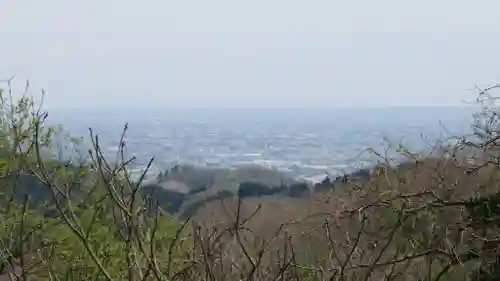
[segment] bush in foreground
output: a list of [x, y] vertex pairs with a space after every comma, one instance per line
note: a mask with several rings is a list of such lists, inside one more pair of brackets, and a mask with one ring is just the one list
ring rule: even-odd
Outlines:
[[[346, 181], [309, 198], [289, 198], [277, 201], [265, 197], [249, 199], [227, 196], [202, 208], [191, 218], [179, 222], [170, 218], [153, 198], [145, 198], [141, 189], [143, 180], [131, 180], [127, 167], [134, 160], [126, 158], [122, 136], [117, 160], [112, 163], [103, 157], [98, 138], [90, 132], [93, 145], [87, 158], [66, 157], [64, 161], [53, 152], [58, 145], [69, 144], [77, 151], [81, 151], [81, 143], [63, 135], [61, 130], [44, 126], [46, 116], [27, 95], [15, 102], [3, 91], [0, 96], [0, 179], [2, 183], [0, 211], [0, 281], [10, 277], [22, 280], [498, 280], [500, 271], [499, 258], [499, 156], [500, 139], [497, 108], [483, 108], [482, 115], [475, 117], [475, 135], [460, 139], [453, 147], [426, 157], [416, 155], [401, 147], [395, 147], [396, 151], [410, 158], [409, 162], [394, 167], [389, 159], [379, 155], [386, 163], [373, 175], [352, 182]], [[479, 96], [487, 97], [488, 89]], [[298, 193], [305, 192], [304, 188], [297, 188]]]

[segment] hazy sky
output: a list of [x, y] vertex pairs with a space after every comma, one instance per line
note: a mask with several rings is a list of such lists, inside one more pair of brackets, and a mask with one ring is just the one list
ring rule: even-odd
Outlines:
[[0, 77], [17, 76], [18, 85], [29, 78], [34, 91], [42, 87], [47, 91], [47, 105], [53, 107], [132, 106], [199, 107], [324, 107], [386, 105], [427, 105], [460, 104], [461, 99], [474, 99], [473, 85], [486, 86], [500, 82], [500, 1], [439, 0], [413, 1], [325, 1], [263, 0], [241, 1], [152, 1], [98, 0], [67, 1], [36, 0], [28, 1], [0, 0]]

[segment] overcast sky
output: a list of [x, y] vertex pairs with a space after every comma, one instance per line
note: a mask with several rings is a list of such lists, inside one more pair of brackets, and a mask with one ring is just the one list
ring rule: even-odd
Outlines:
[[47, 106], [54, 107], [161, 106], [166, 107], [328, 107], [390, 105], [431, 105], [460, 104], [463, 99], [474, 99], [473, 85], [486, 86], [500, 82], [500, 1], [433, 0], [409, 1], [332, 1], [275, 0], [229, 1], [152, 1], [99, 0], [73, 1], [28, 1], [0, 0], [0, 77], [16, 75], [18, 84], [30, 78], [33, 90], [44, 88], [47, 93]]

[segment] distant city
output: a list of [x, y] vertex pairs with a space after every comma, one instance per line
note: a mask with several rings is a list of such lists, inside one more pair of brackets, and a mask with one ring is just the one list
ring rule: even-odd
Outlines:
[[414, 151], [424, 150], [437, 141], [453, 135], [462, 135], [469, 131], [472, 118], [472, 108], [460, 107], [392, 107], [394, 108], [350, 109], [221, 109], [181, 109], [160, 111], [134, 110], [51, 110], [49, 122], [61, 124], [74, 136], [83, 136], [88, 140], [89, 132], [87, 128], [91, 127], [101, 136], [101, 142], [106, 154], [113, 159], [116, 155], [117, 146], [124, 124], [129, 122], [129, 129], [126, 139], [128, 157], [136, 156], [138, 160], [135, 164], [138, 173], [151, 157], [155, 157], [154, 167], [150, 175], [177, 165], [187, 164], [206, 167], [232, 168], [250, 165], [258, 165], [276, 169], [289, 174], [294, 177], [316, 181], [323, 179], [327, 175], [334, 175], [374, 164], [376, 159], [373, 154], [361, 152], [370, 147], [381, 152], [388, 144], [385, 139], [398, 143], [400, 142]]

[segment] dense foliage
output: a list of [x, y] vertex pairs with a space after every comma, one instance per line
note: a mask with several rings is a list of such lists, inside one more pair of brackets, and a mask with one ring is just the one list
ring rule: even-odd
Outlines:
[[[34, 100], [25, 95], [16, 101], [6, 92], [0, 90], [0, 125], [1, 151], [0, 166], [2, 187], [0, 201], [0, 232], [2, 269], [7, 272], [9, 268], [23, 278], [55, 280], [124, 279], [137, 280], [159, 279], [157, 275], [168, 273], [167, 266], [171, 267], [182, 253], [175, 237], [180, 225], [164, 214], [146, 212], [154, 201], [144, 199], [137, 191], [141, 183], [130, 180], [125, 161], [110, 164], [102, 157], [97, 136], [93, 136], [94, 146], [87, 157], [81, 154], [81, 140], [68, 137], [61, 128], [43, 126], [48, 114], [35, 107]], [[62, 150], [66, 152], [69, 144], [73, 155], [61, 155]], [[158, 264], [157, 259], [171, 262]], [[21, 266], [24, 270], [12, 270]]]

